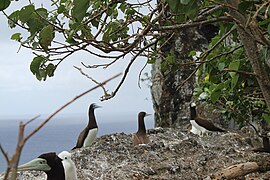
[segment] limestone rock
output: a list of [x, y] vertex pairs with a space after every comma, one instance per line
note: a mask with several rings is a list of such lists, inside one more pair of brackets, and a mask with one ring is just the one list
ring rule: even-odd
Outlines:
[[[256, 159], [269, 159], [270, 155], [263, 153], [258, 154], [250, 151], [253, 147], [253, 141], [249, 140], [253, 137], [231, 132], [220, 134], [214, 133], [206, 137], [201, 138], [188, 132], [178, 129], [164, 128], [148, 129], [148, 133], [151, 140], [150, 144], [144, 145], [132, 146], [131, 134], [118, 133], [103, 136], [97, 139], [93, 146], [88, 148], [83, 148], [72, 151], [72, 157], [77, 167], [78, 178], [82, 180], [107, 179], [119, 180], [150, 179], [161, 179], [165, 180], [180, 179], [208, 179], [212, 174], [232, 165], [245, 162], [252, 161]], [[34, 172], [19, 172], [18, 180], [33, 179], [44, 179], [44, 173]], [[256, 173], [247, 175], [245, 178], [257, 178], [262, 179], [265, 177], [269, 178], [270, 173]]]

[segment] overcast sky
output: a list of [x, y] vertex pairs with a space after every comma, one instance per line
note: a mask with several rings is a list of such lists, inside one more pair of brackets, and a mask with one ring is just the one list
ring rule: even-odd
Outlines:
[[[11, 35], [17, 31], [7, 28], [7, 21], [1, 12], [0, 19], [1, 26], [0, 31], [0, 52], [1, 56], [0, 65], [0, 93], [1, 97], [0, 104], [0, 118], [23, 116], [30, 117], [39, 114], [49, 114], [53, 112], [61, 106], [76, 96], [96, 85], [80, 74], [81, 73], [72, 66], [75, 65], [81, 67], [81, 62], [90, 63], [94, 58], [86, 54], [78, 53], [62, 63], [55, 72], [55, 76], [44, 81], [39, 82], [30, 71], [29, 66], [33, 57], [32, 51], [22, 48], [18, 53], [19, 43], [10, 40]], [[139, 72], [145, 64], [145, 60], [139, 59], [132, 67], [125, 84], [121, 88], [116, 97], [110, 100], [101, 102], [99, 99], [102, 94], [102, 89], [95, 90], [77, 101], [64, 110], [61, 114], [78, 114], [87, 113], [88, 107], [90, 103], [95, 102], [103, 107], [102, 110], [103, 113], [122, 113], [120, 112], [132, 113], [142, 111], [153, 113], [150, 90], [144, 82], [141, 89], [137, 85]], [[123, 72], [130, 59], [126, 58], [117, 64], [106, 70], [98, 69], [100, 70], [85, 69], [85, 72], [97, 80], [101, 82], [118, 73]], [[112, 91], [121, 78], [110, 82], [107, 87]], [[151, 66], [148, 64], [144, 71], [150, 73]], [[18, 5], [14, 5], [9, 8], [10, 10]]]

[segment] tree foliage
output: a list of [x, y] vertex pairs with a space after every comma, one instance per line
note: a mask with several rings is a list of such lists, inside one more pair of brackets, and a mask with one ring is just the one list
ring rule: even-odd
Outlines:
[[[110, 59], [109, 63], [94, 64], [82, 62], [83, 68], [107, 68], [120, 59], [131, 55], [130, 62], [127, 66], [122, 78], [115, 90], [111, 94], [107, 94], [103, 99], [108, 99], [114, 96], [124, 81], [134, 61], [140, 56], [145, 57], [150, 64], [154, 63], [169, 36], [186, 28], [200, 29], [203, 25], [211, 24], [220, 29], [218, 33], [213, 39], [206, 37], [211, 33], [211, 29], [202, 33], [209, 41], [209, 46], [197, 59], [187, 58], [187, 62], [182, 64], [177, 61], [173, 54], [169, 52], [162, 56], [164, 60], [161, 65], [162, 70], [170, 66], [176, 68], [182, 66], [195, 66], [193, 75], [198, 74], [198, 85], [194, 92], [196, 96], [217, 105], [228, 118], [237, 118], [241, 121], [259, 119], [263, 118], [270, 122], [269, 108], [270, 104], [269, 70], [270, 58], [269, 40], [270, 28], [270, 5], [269, 1], [229, 0], [225, 1], [221, 0], [162, 0], [158, 1], [150, 0], [146, 1], [102, 0], [52, 0], [48, 8], [44, 5], [40, 7], [30, 1], [28, 4], [8, 15], [10, 28], [19, 27], [30, 34], [24, 36], [19, 32], [12, 35], [11, 39], [18, 41], [23, 47], [32, 49], [35, 56], [30, 67], [32, 73], [40, 80], [53, 76], [60, 63], [78, 51], [86, 51], [89, 55], [104, 59]], [[8, 7], [10, 1], [2, 1], [0, 5], [2, 10]], [[244, 41], [246, 36], [255, 46], [251, 47]], [[190, 57], [195, 56], [195, 50], [190, 48]]]

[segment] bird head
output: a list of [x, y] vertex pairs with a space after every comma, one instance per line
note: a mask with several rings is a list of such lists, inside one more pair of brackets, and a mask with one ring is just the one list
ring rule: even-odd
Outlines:
[[152, 115], [145, 112], [141, 111], [143, 112], [139, 112], [139, 116], [144, 117]]
[[190, 105], [190, 107], [196, 107], [196, 103], [192, 102]]
[[32, 160], [22, 165], [18, 166], [18, 171], [34, 170], [38, 170], [46, 172], [51, 170], [53, 168], [50, 165], [53, 160], [54, 162], [54, 160], [57, 155], [54, 153], [46, 153], [48, 154], [43, 154], [39, 156], [39, 157]]
[[101, 108], [102, 106], [97, 105], [94, 103], [93, 102], [90, 106], [90, 110], [91, 109]]

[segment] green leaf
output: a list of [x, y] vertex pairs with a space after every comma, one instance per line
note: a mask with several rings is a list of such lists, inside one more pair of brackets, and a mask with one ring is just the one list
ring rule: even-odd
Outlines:
[[32, 45], [32, 49], [34, 50], [38, 47], [39, 43], [35, 42], [33, 42]]
[[94, 27], [98, 28], [99, 24], [99, 23], [100, 22], [95, 19], [94, 18], [91, 22], [91, 23]]
[[[232, 70], [238, 70], [239, 69], [240, 61], [236, 60], [234, 61], [232, 61], [229, 65], [229, 69]], [[231, 77], [235, 76], [236, 72], [229, 72], [229, 73]]]
[[39, 41], [40, 45], [44, 48], [45, 51], [47, 51], [49, 46], [51, 45], [51, 43], [55, 36], [54, 29], [51, 25], [47, 25], [49, 26], [44, 27], [41, 31], [39, 35]]
[[216, 102], [219, 98], [221, 94], [221, 91], [219, 90], [217, 91], [213, 91], [210, 96], [210, 98], [212, 102], [212, 103], [216, 103]]
[[57, 13], [60, 14], [64, 12], [66, 8], [65, 7], [64, 5], [60, 5], [57, 10]]
[[46, 74], [50, 77], [54, 76], [54, 72], [56, 68], [54, 65], [54, 64], [51, 63], [47, 65], [49, 66], [46, 67]]
[[48, 13], [47, 9], [43, 8], [40, 8], [36, 9], [35, 13], [39, 14], [37, 15], [40, 16], [45, 19], [48, 17]]
[[123, 3], [119, 6], [119, 9], [123, 12], [124, 14], [127, 8], [127, 4], [125, 2]]
[[16, 11], [15, 11], [11, 14], [9, 16], [8, 20], [8, 24], [10, 28], [15, 28], [16, 26], [17, 21], [18, 23], [20, 11], [18, 10]]
[[270, 36], [270, 22], [267, 27], [267, 31]]
[[32, 60], [32, 61], [30, 65], [30, 69], [31, 71], [34, 75], [39, 74], [39, 71], [41, 64], [45, 62], [45, 58], [42, 56], [38, 56], [36, 57]]
[[233, 88], [235, 87], [237, 83], [239, 78], [239, 74], [237, 74], [233, 76], [231, 82], [231, 89], [235, 89]]
[[262, 117], [269, 123], [270, 123], [270, 115], [265, 113], [263, 113]]
[[20, 10], [19, 18], [21, 22], [25, 23], [30, 19], [31, 15], [34, 11], [35, 9], [34, 5], [30, 4], [32, 5], [28, 5], [24, 7]]
[[223, 71], [225, 67], [225, 63], [223, 62], [222, 62], [218, 64], [218, 67], [219, 71]]
[[21, 38], [22, 40], [21, 33], [16, 33], [12, 35], [11, 38], [12, 40], [16, 40], [16, 41], [20, 42]]
[[2, 11], [9, 7], [9, 6], [11, 2], [11, 0], [0, 0], [0, 11]]
[[89, 8], [89, 1], [87, 0], [74, 0], [73, 5], [74, 3], [74, 7], [72, 9], [71, 16], [75, 18], [77, 22], [81, 22], [85, 16], [88, 8]]
[[168, 64], [174, 64], [175, 63], [175, 59], [174, 55], [168, 55], [165, 59], [165, 60], [167, 63]]
[[29, 28], [29, 32], [30, 32], [32, 36], [41, 31], [44, 27], [48, 25], [47, 21], [43, 19], [47, 19], [48, 15], [47, 10], [43, 8], [38, 8], [40, 9], [36, 9], [36, 12], [32, 13], [29, 18], [27, 22], [27, 24]]
[[167, 0], [168, 3], [171, 10], [175, 13], [179, 12], [179, 9], [181, 12], [181, 6], [179, 5], [181, 5], [179, 0]]

